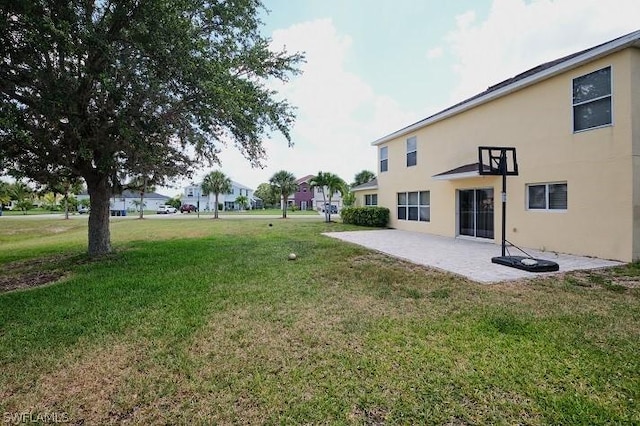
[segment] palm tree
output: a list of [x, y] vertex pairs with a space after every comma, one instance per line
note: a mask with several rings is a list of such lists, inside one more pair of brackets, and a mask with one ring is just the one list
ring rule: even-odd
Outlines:
[[[310, 184], [312, 188], [318, 188], [323, 196], [326, 223], [331, 221], [331, 204], [333, 193], [339, 192], [343, 195], [345, 194], [347, 185], [346, 185], [345, 181], [335, 174], [328, 172], [324, 174], [321, 170], [315, 177], [310, 180]], [[327, 198], [327, 192], [328, 194], [328, 201]]]
[[20, 209], [26, 215], [28, 210], [32, 208], [33, 204], [33, 190], [27, 185], [21, 181], [17, 181], [9, 186], [9, 195], [11, 199], [16, 201], [16, 207]]
[[45, 187], [45, 191], [49, 191], [54, 194], [58, 194], [62, 195], [64, 203], [65, 219], [69, 220], [69, 200], [70, 196], [79, 194], [82, 190], [82, 182], [79, 178], [75, 177], [61, 177], [56, 184], [49, 185]]
[[309, 182], [310, 186], [312, 190], [317, 189], [319, 190], [323, 197], [323, 203], [325, 215], [325, 221], [328, 222], [329, 220], [327, 216], [327, 203], [325, 189], [327, 185], [327, 180], [324, 173], [321, 171], [319, 171], [316, 176], [312, 178]]
[[42, 203], [42, 208], [43, 206], [46, 210], [53, 211], [58, 210], [59, 206], [59, 198], [57, 193], [51, 192], [47, 192], [42, 195], [40, 199]]
[[362, 171], [356, 174], [355, 177], [354, 182], [350, 185], [353, 187], [366, 183], [367, 183], [376, 178], [376, 174], [368, 170], [362, 170]]
[[214, 219], [218, 219], [218, 204], [219, 194], [229, 193], [233, 187], [231, 181], [222, 171], [213, 171], [206, 176], [203, 180], [201, 187], [203, 194], [215, 193], [214, 215]]
[[239, 195], [235, 200], [236, 204], [237, 204], [240, 206], [240, 210], [245, 210], [246, 208], [249, 204], [249, 199], [247, 196], [243, 195]]
[[151, 183], [151, 179], [145, 175], [140, 175], [133, 178], [129, 183], [125, 185], [125, 188], [139, 192], [140, 198], [138, 202], [134, 202], [134, 206], [139, 207], [139, 219], [144, 219], [144, 207], [147, 205], [144, 201], [144, 197], [147, 193], [155, 191], [155, 186]]
[[282, 208], [283, 213], [281, 217], [286, 218], [287, 202], [289, 195], [297, 191], [298, 187], [295, 176], [291, 173], [284, 170], [281, 170], [273, 175], [270, 179], [270, 184], [274, 191], [281, 196]]

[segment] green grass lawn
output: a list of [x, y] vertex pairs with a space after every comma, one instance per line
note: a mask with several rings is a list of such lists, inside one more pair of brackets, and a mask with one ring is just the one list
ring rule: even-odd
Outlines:
[[[2, 213], [3, 216], [39, 215], [48, 214], [64, 214], [64, 210], [60, 211], [55, 211], [47, 210], [40, 208], [35, 208], [26, 211], [22, 211], [17, 209], [11, 210], [3, 210]], [[74, 212], [69, 212], [72, 213]]]
[[[85, 258], [86, 220], [0, 220], [0, 279], [6, 282], [56, 275], [61, 281], [37, 288], [0, 293], [0, 412], [42, 414], [63, 413], [72, 424], [132, 423], [137, 424], [237, 423], [300, 424], [640, 424], [640, 311], [639, 264], [607, 272], [579, 273], [545, 279], [487, 286], [397, 260], [319, 234], [353, 228], [337, 223], [301, 220], [253, 220], [113, 220], [111, 230], [116, 253], [98, 262]], [[291, 251], [299, 256], [294, 262], [286, 259]]]
[[[253, 209], [251, 210], [246, 210], [240, 211], [228, 210], [226, 211], [220, 210], [218, 215], [254, 215], [258, 216], [263, 215], [271, 215], [282, 216], [282, 209]], [[304, 215], [319, 216], [318, 212], [314, 210], [295, 210], [287, 209], [287, 215]], [[202, 214], [213, 215], [213, 211], [204, 211], [200, 213]]]

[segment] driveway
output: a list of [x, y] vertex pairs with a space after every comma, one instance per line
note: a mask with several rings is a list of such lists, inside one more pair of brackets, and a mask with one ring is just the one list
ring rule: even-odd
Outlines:
[[[363, 246], [407, 261], [453, 273], [481, 283], [491, 283], [550, 275], [555, 273], [533, 273], [492, 263], [490, 258], [501, 255], [501, 246], [490, 242], [447, 237], [397, 230], [383, 230], [338, 232], [323, 233], [324, 235]], [[559, 264], [560, 270], [554, 274], [570, 271], [593, 269], [622, 265], [624, 263], [593, 258], [546, 252], [524, 248], [526, 252], [533, 257], [541, 259], [551, 260]], [[511, 255], [522, 255], [516, 248], [510, 248]]]

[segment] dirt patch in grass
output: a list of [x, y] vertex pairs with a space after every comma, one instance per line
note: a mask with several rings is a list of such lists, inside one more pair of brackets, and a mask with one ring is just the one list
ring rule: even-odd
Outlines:
[[122, 410], [118, 403], [118, 394], [125, 385], [127, 378], [136, 373], [136, 364], [144, 355], [145, 349], [138, 345], [118, 343], [110, 346], [100, 347], [87, 352], [86, 349], [80, 349], [84, 354], [71, 353], [60, 364], [56, 370], [42, 374], [30, 386], [28, 392], [19, 388], [8, 389], [3, 392], [2, 397], [6, 412], [41, 414], [64, 413], [70, 424], [101, 424], [125, 421], [134, 415], [136, 394], [128, 395], [132, 409]]
[[9, 276], [0, 276], [0, 293], [16, 290], [42, 286], [51, 283], [55, 282], [65, 277], [65, 275], [58, 272], [43, 272], [38, 271], [34, 272], [28, 272], [20, 273]]
[[370, 408], [362, 408], [355, 405], [347, 417], [349, 421], [354, 423], [368, 425], [383, 425], [387, 423], [387, 417], [388, 413], [386, 409], [380, 407]]
[[602, 288], [616, 292], [624, 292], [629, 289], [640, 289], [640, 276], [635, 275], [630, 273], [630, 270], [626, 270], [626, 266], [621, 268], [612, 268], [592, 270], [576, 271], [564, 274], [560, 277], [568, 284], [585, 288]]
[[8, 263], [3, 265], [3, 269], [0, 275], [0, 293], [21, 289], [25, 289], [43, 286], [60, 280], [68, 276], [70, 272], [70, 266], [83, 261], [76, 255], [56, 255]]

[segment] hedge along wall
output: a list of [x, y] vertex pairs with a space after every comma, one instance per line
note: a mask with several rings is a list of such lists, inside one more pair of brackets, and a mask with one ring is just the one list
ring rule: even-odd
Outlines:
[[386, 227], [389, 221], [390, 212], [388, 208], [372, 206], [365, 207], [354, 207], [344, 208], [340, 213], [343, 223], [348, 224], [352, 224], [361, 226], [380, 227]]

